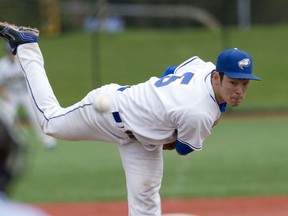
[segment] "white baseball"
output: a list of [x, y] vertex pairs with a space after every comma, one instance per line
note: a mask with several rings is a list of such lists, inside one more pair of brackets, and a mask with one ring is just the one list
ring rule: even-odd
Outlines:
[[112, 103], [111, 99], [108, 96], [104, 95], [99, 95], [95, 100], [93, 104], [95, 109], [100, 112], [105, 113], [103, 112], [107, 112], [111, 109]]

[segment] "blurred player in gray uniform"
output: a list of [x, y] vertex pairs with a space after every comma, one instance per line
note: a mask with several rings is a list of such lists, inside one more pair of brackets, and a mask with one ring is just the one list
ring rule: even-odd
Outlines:
[[[40, 124], [44, 132], [59, 139], [72, 140], [93, 140], [114, 142], [118, 144], [123, 166], [125, 172], [128, 195], [129, 215], [137, 216], [148, 215], [161, 216], [160, 190], [163, 172], [163, 159], [162, 155], [163, 149], [174, 149], [180, 155], [186, 155], [194, 151], [200, 151], [205, 138], [210, 135], [212, 127], [217, 123], [221, 113], [225, 111], [226, 104], [235, 107], [239, 105], [246, 95], [250, 80], [261, 80], [252, 73], [252, 57], [247, 53], [237, 49], [224, 50], [218, 57], [216, 66], [210, 62], [205, 62], [196, 56], [189, 59], [178, 66], [169, 68], [161, 77], [151, 77], [148, 81], [132, 86], [121, 86], [117, 84], [109, 84], [93, 90], [79, 102], [69, 107], [62, 108], [59, 104], [48, 81], [44, 67], [44, 60], [37, 42], [39, 33], [37, 29], [18, 27], [5, 23], [0, 23], [0, 33], [10, 44], [18, 58], [23, 69], [34, 106]], [[93, 106], [95, 99], [105, 95], [113, 102], [108, 112], [97, 112]]]
[[36, 134], [38, 139], [42, 142], [45, 147], [50, 148], [54, 148], [56, 144], [56, 139], [43, 133], [39, 125], [30, 100], [29, 98], [30, 96], [27, 87], [24, 75], [23, 74], [22, 69], [17, 58], [11, 53], [11, 48], [9, 44], [5, 44], [5, 56], [0, 59], [0, 95], [3, 100], [1, 104], [10, 111], [5, 114], [9, 115], [11, 123], [14, 124], [17, 119], [17, 113], [21, 105], [24, 109], [26, 114], [29, 120], [29, 122], [32, 126]]
[[3, 110], [0, 106], [0, 216], [49, 216], [41, 210], [33, 206], [13, 201], [7, 197], [8, 196], [14, 182], [19, 176], [23, 170], [26, 143], [16, 131], [14, 127], [12, 129], [6, 117], [7, 110]]

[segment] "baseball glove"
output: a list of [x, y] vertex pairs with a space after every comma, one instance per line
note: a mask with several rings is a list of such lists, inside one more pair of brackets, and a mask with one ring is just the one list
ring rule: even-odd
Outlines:
[[174, 142], [168, 143], [163, 145], [163, 150], [174, 150], [176, 147], [176, 141]]

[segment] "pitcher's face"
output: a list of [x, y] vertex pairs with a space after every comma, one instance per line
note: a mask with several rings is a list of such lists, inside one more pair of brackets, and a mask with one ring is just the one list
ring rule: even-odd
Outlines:
[[214, 82], [214, 88], [216, 99], [219, 104], [225, 102], [232, 107], [239, 106], [243, 99], [244, 99], [247, 92], [250, 80], [244, 79], [234, 79], [227, 77], [229, 76], [224, 75], [222, 81], [220, 81], [219, 73], [216, 72], [213, 76]]
[[235, 107], [236, 106], [240, 105], [240, 104], [245, 97], [246, 93], [247, 92], [250, 80], [244, 79], [234, 79], [227, 77], [229, 76], [224, 75], [222, 82], [220, 85], [220, 94], [224, 101], [226, 101], [228, 105]]

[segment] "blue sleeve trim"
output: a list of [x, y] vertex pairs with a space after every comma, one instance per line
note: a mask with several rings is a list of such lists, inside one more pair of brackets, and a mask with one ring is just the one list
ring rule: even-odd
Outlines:
[[181, 155], [186, 155], [192, 152], [193, 151], [194, 151], [191, 147], [183, 143], [178, 140], [176, 142], [176, 149], [177, 153], [179, 153]]

